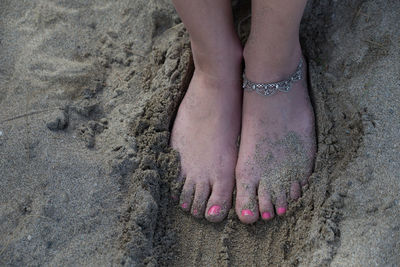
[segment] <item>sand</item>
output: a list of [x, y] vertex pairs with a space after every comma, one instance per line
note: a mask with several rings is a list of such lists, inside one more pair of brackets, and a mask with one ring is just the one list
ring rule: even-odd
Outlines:
[[[260, 221], [253, 225], [241, 225], [232, 209], [226, 221], [216, 224], [193, 218], [177, 209], [171, 195], [179, 169], [178, 155], [168, 146], [171, 125], [193, 70], [188, 35], [168, 0], [74, 1], [22, 1], [1, 0], [0, 8], [0, 266], [106, 266], [115, 265], [138, 266], [264, 266], [268, 265], [299, 266], [396, 266], [400, 261], [400, 152], [400, 116], [399, 111], [400, 87], [400, 30], [398, 26], [400, 5], [397, 0], [360, 1], [309, 1], [302, 24], [301, 39], [308, 62], [310, 91], [316, 112], [318, 152], [310, 186], [298, 203], [291, 205], [288, 215], [266, 223]], [[249, 31], [249, 1], [235, 1], [235, 20], [241, 37], [244, 41]]]

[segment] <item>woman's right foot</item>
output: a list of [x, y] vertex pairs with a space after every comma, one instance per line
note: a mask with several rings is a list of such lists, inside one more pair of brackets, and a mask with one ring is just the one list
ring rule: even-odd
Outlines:
[[[237, 143], [241, 121], [241, 109], [242, 93], [240, 85], [242, 55], [240, 45], [237, 49], [232, 49], [230, 53], [228, 48], [224, 50], [226, 54], [220, 53], [214, 56], [196, 52], [194, 48], [195, 64], [196, 68], [188, 89], [178, 111], [172, 131], [171, 140], [171, 146], [179, 152], [181, 160], [181, 169], [180, 182], [184, 183], [180, 198], [180, 205], [183, 210], [190, 211], [194, 217], [206, 217], [209, 221], [216, 222], [223, 220], [231, 207], [232, 195], [235, 182], [234, 173], [237, 157]], [[200, 67], [196, 67], [196, 55], [201, 57]]]

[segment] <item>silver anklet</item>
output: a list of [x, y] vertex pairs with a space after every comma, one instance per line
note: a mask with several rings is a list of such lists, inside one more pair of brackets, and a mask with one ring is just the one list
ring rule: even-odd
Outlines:
[[278, 91], [284, 92], [288, 92], [291, 88], [292, 84], [297, 81], [302, 80], [303, 66], [303, 59], [301, 58], [297, 68], [295, 72], [286, 80], [278, 81], [280, 82], [266, 83], [257, 83], [250, 81], [246, 78], [245, 74], [243, 74], [243, 86], [242, 86], [244, 90], [253, 91], [261, 95], [268, 96], [275, 94]]

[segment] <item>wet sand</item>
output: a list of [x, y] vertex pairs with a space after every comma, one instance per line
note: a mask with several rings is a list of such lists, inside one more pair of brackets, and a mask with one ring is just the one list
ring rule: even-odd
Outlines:
[[[105, 266], [116, 265], [139, 266], [291, 266], [396, 266], [400, 261], [400, 165], [400, 116], [399, 112], [400, 86], [400, 30], [398, 26], [400, 5], [399, 1], [309, 1], [301, 27], [301, 41], [308, 61], [310, 90], [316, 114], [318, 153], [309, 188], [299, 202], [291, 205], [287, 216], [266, 223], [260, 221], [253, 225], [241, 225], [232, 209], [227, 219], [217, 224], [193, 218], [178, 209], [170, 198], [179, 169], [179, 157], [168, 145], [171, 125], [190, 78], [193, 69], [188, 35], [169, 1], [122, 0], [117, 2], [101, 1], [0, 1], [0, 266], [42, 265], [47, 266]], [[249, 30], [249, 1], [235, 1], [235, 18], [241, 39], [245, 40]]]

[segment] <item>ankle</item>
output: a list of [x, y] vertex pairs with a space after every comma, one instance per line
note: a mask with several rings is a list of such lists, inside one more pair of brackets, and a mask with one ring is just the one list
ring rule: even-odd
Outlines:
[[299, 42], [291, 43], [287, 45], [282, 45], [271, 48], [265, 47], [265, 45], [253, 44], [250, 40], [246, 45], [243, 52], [246, 69], [245, 69], [247, 78], [252, 81], [257, 82], [274, 82], [289, 78], [296, 69], [302, 56], [301, 48]]
[[[212, 77], [219, 78], [227, 77], [236, 78], [231, 75], [238, 76], [237, 79], [240, 79], [241, 66], [243, 58], [243, 49], [238, 39], [237, 41], [232, 42], [228, 42], [214, 46], [208, 47], [203, 46], [199, 46], [192, 42], [192, 49], [195, 67], [196, 71]], [[231, 72], [237, 73], [235, 75]]]

